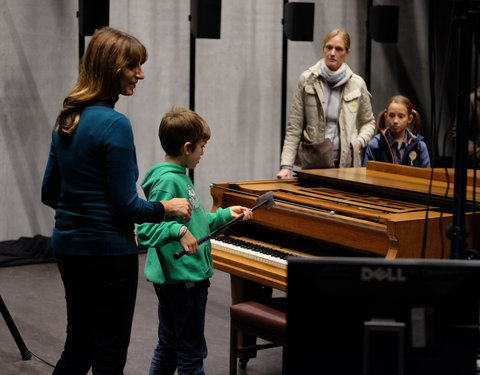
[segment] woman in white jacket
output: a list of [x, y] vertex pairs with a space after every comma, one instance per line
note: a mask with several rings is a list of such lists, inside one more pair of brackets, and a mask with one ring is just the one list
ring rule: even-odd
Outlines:
[[342, 29], [333, 29], [325, 37], [323, 47], [324, 57], [313, 66], [302, 73], [292, 100], [281, 158], [281, 168], [276, 178], [291, 178], [293, 166], [298, 165], [305, 169], [311, 168], [348, 167], [360, 167], [362, 162], [361, 152], [375, 133], [375, 119], [372, 111], [370, 94], [363, 79], [354, 73], [344, 61], [350, 51], [350, 35]]

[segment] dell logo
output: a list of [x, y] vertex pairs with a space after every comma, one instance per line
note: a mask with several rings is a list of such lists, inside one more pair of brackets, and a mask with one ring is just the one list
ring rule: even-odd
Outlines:
[[368, 281], [372, 280], [392, 282], [405, 282], [406, 278], [403, 274], [401, 268], [391, 269], [393, 268], [380, 268], [374, 269], [367, 267], [361, 267], [361, 281]]

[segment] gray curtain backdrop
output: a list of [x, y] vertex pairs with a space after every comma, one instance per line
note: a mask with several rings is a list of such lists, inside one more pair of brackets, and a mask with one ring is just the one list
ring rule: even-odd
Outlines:
[[[0, 241], [38, 234], [50, 236], [54, 221], [54, 211], [40, 203], [41, 182], [49, 150], [51, 131], [63, 99], [76, 80], [78, 69], [78, 0], [0, 0], [1, 101], [0, 136], [0, 209], [3, 215], [0, 226]], [[210, 124], [212, 135], [200, 164], [195, 170], [195, 184], [206, 211], [212, 207], [209, 183], [274, 178], [279, 168], [281, 109], [282, 19], [283, 0], [222, 0], [221, 39], [196, 39], [196, 111]], [[129, 117], [133, 125], [140, 175], [139, 183], [150, 166], [163, 161], [164, 157], [157, 135], [158, 125], [163, 114], [174, 105], [189, 106], [189, 84], [190, 0], [110, 0], [110, 26], [129, 32], [139, 38], [147, 47], [150, 56], [144, 67], [146, 78], [137, 85], [134, 97], [121, 97], [116, 109]], [[430, 104], [428, 58], [428, 0], [398, 0], [394, 1], [376, 1], [374, 5], [387, 4], [400, 6], [400, 28], [398, 44], [380, 44], [372, 41], [372, 68], [371, 88], [375, 115], [383, 107], [388, 97], [400, 92], [410, 96], [428, 128]], [[346, 61], [355, 72], [363, 76], [365, 69], [367, 0], [316, 0], [314, 42], [288, 42], [287, 108], [300, 73], [321, 58], [324, 35], [333, 27], [344, 27], [352, 37], [351, 52]]]

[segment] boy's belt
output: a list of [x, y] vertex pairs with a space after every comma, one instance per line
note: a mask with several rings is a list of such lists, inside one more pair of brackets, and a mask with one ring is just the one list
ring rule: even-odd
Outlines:
[[168, 288], [184, 288], [188, 290], [189, 289], [197, 287], [209, 287], [210, 285], [210, 279], [205, 279], [200, 281], [194, 282], [185, 282], [173, 284], [165, 285], [163, 285], [163, 287]]
[[208, 279], [204, 279], [204, 280], [196, 282], [189, 282], [181, 283], [186, 287], [184, 288], [189, 289], [195, 287], [209, 287], [210, 285], [210, 280]]

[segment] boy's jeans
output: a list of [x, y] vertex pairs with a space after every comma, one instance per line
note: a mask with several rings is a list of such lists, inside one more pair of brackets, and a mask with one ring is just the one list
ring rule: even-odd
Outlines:
[[178, 375], [204, 375], [203, 360], [207, 355], [207, 347], [204, 335], [205, 317], [206, 306], [210, 281], [207, 279], [200, 282], [189, 284], [164, 285], [154, 284], [155, 291], [159, 300], [158, 311], [159, 322], [158, 333], [159, 340], [151, 362], [150, 375], [164, 375], [173, 374], [178, 366]]

